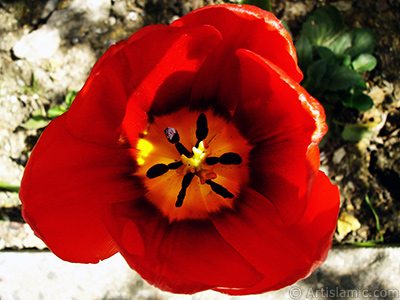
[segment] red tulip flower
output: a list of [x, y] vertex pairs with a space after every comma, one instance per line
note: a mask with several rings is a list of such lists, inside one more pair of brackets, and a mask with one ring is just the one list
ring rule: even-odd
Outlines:
[[260, 293], [281, 288], [307, 276], [326, 259], [336, 225], [339, 203], [338, 190], [319, 169], [318, 143], [327, 130], [323, 107], [298, 84], [302, 79], [292, 41], [280, 22], [271, 14], [252, 6], [218, 5], [205, 7], [180, 18], [169, 26], [159, 25], [144, 27], [127, 40], [114, 45], [100, 58], [68, 112], [54, 120], [44, 131], [27, 164], [20, 192], [23, 216], [35, 232], [58, 257], [70, 262], [95, 263], [120, 252], [131, 267], [150, 283], [163, 290], [188, 294], [210, 289], [233, 295]]

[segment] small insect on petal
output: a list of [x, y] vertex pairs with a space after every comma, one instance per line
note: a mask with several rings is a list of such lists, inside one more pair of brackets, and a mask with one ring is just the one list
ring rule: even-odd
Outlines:
[[171, 127], [167, 127], [164, 131], [165, 135], [167, 139], [170, 143], [175, 144], [179, 142], [180, 141], [180, 137], [179, 134], [176, 129], [175, 129]]

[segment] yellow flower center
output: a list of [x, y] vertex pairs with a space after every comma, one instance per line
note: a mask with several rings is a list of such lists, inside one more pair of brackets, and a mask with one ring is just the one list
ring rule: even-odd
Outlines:
[[181, 156], [182, 162], [188, 167], [192, 169], [197, 171], [200, 167], [201, 165], [204, 161], [207, 156], [207, 150], [204, 145], [204, 141], [200, 141], [198, 149], [197, 147], [192, 147], [192, 153], [193, 153], [192, 157], [187, 157], [184, 155]]
[[146, 198], [166, 216], [171, 222], [186, 219], [206, 219], [210, 214], [219, 212], [223, 209], [234, 209], [234, 203], [238, 198], [242, 186], [247, 184], [249, 179], [248, 170], [248, 157], [251, 147], [240, 134], [236, 127], [211, 111], [203, 112], [197, 112], [184, 109], [166, 116], [156, 117], [137, 144], [137, 161], [139, 168], [138, 173], [147, 189]]

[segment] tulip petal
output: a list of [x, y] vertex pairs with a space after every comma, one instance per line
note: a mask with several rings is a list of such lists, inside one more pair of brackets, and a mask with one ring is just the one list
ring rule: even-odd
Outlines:
[[171, 223], [144, 198], [139, 198], [133, 201], [124, 203], [115, 203], [109, 206], [105, 213], [104, 219], [111, 234], [117, 245], [118, 249], [133, 269], [137, 270], [142, 277], [155, 286], [167, 291], [190, 294], [203, 290], [218, 287], [242, 288], [254, 285], [262, 280], [263, 276], [244, 260], [239, 253], [230, 246], [219, 234], [209, 220], [203, 221], [177, 221]]
[[[215, 27], [221, 34], [223, 40], [219, 47], [224, 49], [223, 53], [219, 53], [219, 59], [213, 58], [214, 61], [219, 61], [218, 66], [214, 66], [217, 72], [219, 67], [224, 67], [226, 54], [229, 52], [234, 53], [236, 49], [244, 48], [255, 52], [269, 60], [278, 66], [282, 69], [297, 82], [302, 81], [302, 73], [297, 65], [297, 58], [296, 51], [289, 34], [283, 27], [281, 22], [271, 13], [258, 8], [254, 6], [244, 5], [214, 5], [201, 8], [173, 22], [170, 26], [183, 27], [192, 27], [206, 24]], [[210, 72], [208, 76], [213, 75]]]
[[31, 155], [25, 171], [21, 186], [20, 194], [23, 215], [34, 231], [56, 255], [65, 260], [73, 262], [94, 263], [107, 258], [117, 252], [112, 240], [107, 232], [101, 219], [101, 204], [115, 198], [122, 198], [126, 202], [133, 194], [137, 194], [134, 182], [130, 176], [135, 167], [129, 153], [126, 149], [115, 149], [99, 147], [95, 144], [85, 143], [73, 138], [66, 128], [67, 113], [52, 121], [45, 130]]
[[245, 190], [246, 201], [241, 202], [236, 212], [227, 212], [226, 214], [214, 217], [212, 221], [219, 233], [249, 262], [261, 273], [265, 276], [263, 281], [248, 289], [215, 289], [221, 292], [233, 295], [242, 295], [265, 292], [278, 289], [291, 284], [307, 276], [323, 263], [331, 246], [339, 207], [339, 196], [337, 187], [332, 185], [329, 180], [323, 173], [319, 172], [312, 190], [305, 213], [298, 223], [288, 226], [283, 224], [272, 203], [261, 195], [249, 189]]
[[[193, 28], [175, 28], [158, 25], [140, 30], [125, 42], [119, 43], [106, 52], [93, 69], [87, 81], [70, 108], [67, 121], [68, 129], [73, 136], [81, 140], [111, 147], [124, 147], [135, 146], [137, 135], [145, 130], [148, 122], [148, 110], [160, 114], [165, 113], [177, 106], [183, 106], [189, 97], [192, 82], [196, 72], [207, 55], [220, 40], [220, 33], [210, 26], [200, 26]], [[161, 89], [161, 86], [170, 76], [168, 88]]]
[[175, 21], [171, 26], [182, 27], [189, 27], [209, 24], [218, 30], [222, 36], [222, 41], [207, 58], [198, 72], [192, 91], [191, 102], [191, 108], [196, 109], [200, 108], [205, 109], [212, 105], [217, 112], [228, 118], [233, 114], [237, 106], [241, 87], [231, 83], [237, 82], [239, 73], [235, 71], [238, 63], [235, 55], [235, 51], [242, 48], [251, 50], [276, 64], [284, 70], [299, 83], [302, 79], [302, 74], [297, 65], [297, 59], [294, 46], [287, 32], [278, 19], [270, 13], [253, 6], [229, 5], [216, 5], [199, 9]]
[[251, 187], [269, 199], [277, 208], [282, 218], [285, 223], [293, 223], [301, 217], [307, 204], [309, 189], [316, 175], [319, 164], [319, 153], [313, 149], [309, 151], [310, 145], [316, 146], [316, 134], [321, 136], [326, 132], [323, 109], [304, 89], [280, 69], [269, 61], [250, 51], [242, 49], [237, 51], [241, 66], [241, 99], [232, 121], [236, 123], [243, 136], [254, 146], [250, 160]]
[[[128, 39], [113, 46], [100, 58], [68, 112], [53, 121], [46, 129], [32, 153], [24, 174], [20, 195], [23, 215], [34, 231], [57, 256], [70, 262], [95, 263], [119, 251], [131, 267], [151, 284], [166, 291], [189, 294], [209, 289], [233, 295], [259, 293], [281, 288], [307, 276], [325, 260], [331, 244], [337, 218], [339, 203], [338, 190], [319, 169], [318, 143], [326, 132], [325, 116], [321, 105], [298, 84], [302, 79], [293, 43], [280, 21], [271, 14], [253, 6], [239, 5], [218, 5], [199, 9], [174, 22], [171, 26], [153, 25], [140, 30]], [[182, 139], [170, 137], [165, 128], [180, 133]], [[226, 198], [233, 200], [227, 206], [213, 207]], [[160, 203], [170, 194], [167, 211]], [[219, 172], [240, 166], [232, 175]], [[218, 140], [221, 132], [227, 133], [227, 141]], [[181, 116], [181, 111], [186, 116], [196, 115], [192, 122]], [[200, 178], [194, 189], [191, 181], [196, 175]], [[222, 125], [215, 131], [215, 116]], [[196, 144], [193, 149], [194, 157], [185, 149]], [[204, 167], [210, 153], [213, 163]], [[195, 210], [202, 205], [204, 213]]]

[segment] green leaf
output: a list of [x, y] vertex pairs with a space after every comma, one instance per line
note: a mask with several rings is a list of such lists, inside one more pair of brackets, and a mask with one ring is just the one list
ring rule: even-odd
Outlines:
[[350, 34], [348, 33], [344, 33], [339, 36], [329, 45], [329, 49], [333, 51], [336, 54], [344, 54], [347, 49], [351, 47], [352, 43], [352, 39]]
[[336, 65], [328, 69], [328, 76], [324, 80], [328, 90], [331, 91], [345, 90], [349, 89], [359, 81], [363, 79], [361, 75], [350, 69], [344, 66], [336, 66]]
[[322, 86], [321, 87], [322, 80], [326, 72], [327, 68], [327, 63], [325, 60], [321, 59], [314, 62], [308, 67], [307, 72], [307, 76], [306, 80], [303, 85], [306, 89], [310, 91], [315, 97], [317, 97], [325, 91], [326, 87]]
[[351, 56], [349, 55], [341, 55], [341, 57], [340, 57], [342, 61], [342, 63], [341, 64], [349, 68], [351, 67]]
[[321, 59], [312, 63], [307, 70], [307, 75], [314, 80], [317, 85], [321, 80], [325, 73], [327, 69], [327, 63], [325, 60]]
[[77, 91], [69, 91], [65, 97], [65, 105], [61, 105], [54, 107], [50, 108], [47, 112], [47, 114], [48, 118], [53, 119], [61, 115], [67, 111], [76, 97], [78, 93]]
[[374, 34], [370, 31], [366, 29], [360, 28], [359, 28], [349, 31], [350, 36], [351, 34], [352, 42], [352, 46], [346, 50], [346, 53], [350, 55], [353, 59], [361, 54], [366, 53], [372, 54], [376, 44]]
[[53, 119], [61, 115], [67, 111], [68, 110], [65, 106], [61, 105], [56, 107], [50, 108], [47, 112], [47, 114], [50, 119]]
[[20, 188], [20, 186], [14, 185], [7, 182], [1, 181], [0, 182], [0, 190], [2, 190], [14, 192], [18, 192]]
[[343, 101], [343, 97], [346, 97], [343, 95], [339, 95], [339, 93], [335, 92], [326, 92], [324, 95], [324, 99], [326, 103], [332, 104], [334, 105], [338, 103], [342, 103]]
[[354, 94], [359, 93], [361, 93], [367, 89], [367, 85], [365, 81], [363, 80], [361, 80], [357, 82], [352, 89], [354, 90], [350, 91]]
[[358, 94], [353, 95], [347, 99], [346, 100], [348, 101], [343, 101], [343, 105], [360, 110], [361, 111], [366, 111], [373, 107], [374, 102], [373, 101], [368, 95], [362, 93], [358, 93]]
[[50, 121], [46, 118], [42, 116], [35, 116], [31, 118], [27, 121], [27, 122], [23, 124], [23, 127], [27, 129], [38, 129], [46, 127], [49, 123]]
[[336, 60], [336, 56], [334, 52], [332, 52], [329, 48], [320, 46], [315, 48], [315, 51], [321, 59], [325, 60], [328, 64], [335, 64]]
[[310, 42], [306, 36], [301, 34], [297, 40], [295, 44], [296, 49], [298, 57], [298, 62], [301, 69], [303, 72], [308, 69], [307, 68], [313, 61], [313, 56], [312, 47]]
[[364, 138], [370, 138], [376, 135], [376, 132], [372, 130], [370, 126], [364, 125], [346, 125], [342, 133], [342, 139], [346, 141], [357, 142]]
[[248, 4], [256, 6], [264, 10], [271, 12], [271, 5], [270, 0], [238, 0], [237, 2], [240, 4]]
[[322, 59], [321, 59], [312, 63], [307, 69], [305, 79], [302, 83], [302, 86], [310, 93], [315, 97], [321, 97], [326, 90], [326, 86], [323, 83], [323, 79], [325, 74], [328, 67], [326, 61]]
[[340, 13], [335, 7], [327, 5], [322, 7], [318, 9], [312, 14], [308, 17], [302, 28], [301, 33], [302, 34], [309, 38], [310, 41], [313, 46], [324, 46], [328, 47], [345, 29], [343, 18]]
[[368, 196], [366, 196], [365, 199], [366, 202], [370, 208], [374, 216], [375, 220], [376, 228], [379, 234], [380, 238], [380, 240], [376, 242], [380, 242], [382, 243], [384, 242], [384, 238], [381, 231], [380, 223], [379, 218], [373, 206], [370, 201]]
[[352, 66], [356, 72], [361, 73], [372, 70], [376, 67], [377, 63], [377, 62], [376, 58], [373, 55], [365, 53], [364, 54], [360, 54], [352, 63]]
[[68, 108], [69, 108], [76, 97], [78, 93], [77, 91], [69, 91], [65, 97], [65, 102]]

